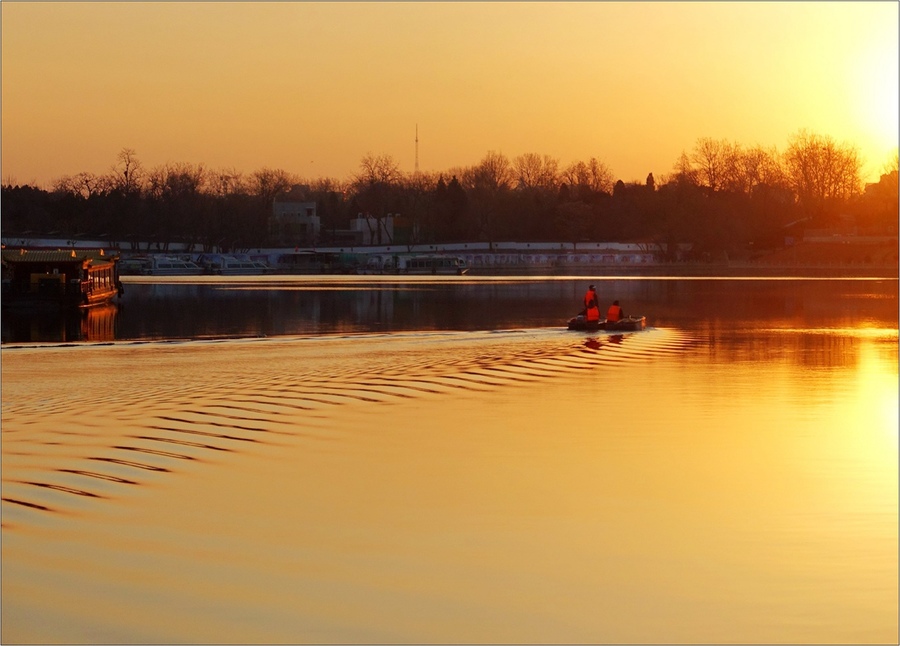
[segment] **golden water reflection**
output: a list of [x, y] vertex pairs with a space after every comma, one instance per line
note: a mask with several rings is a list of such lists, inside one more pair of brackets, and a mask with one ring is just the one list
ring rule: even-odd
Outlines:
[[[306, 642], [664, 642], [885, 642], [897, 635], [897, 430], [897, 332], [770, 331], [766, 346], [744, 331], [715, 335], [656, 328], [639, 334], [578, 336], [550, 330], [118, 346], [78, 349], [82, 377], [128, 366], [128, 378], [91, 402], [72, 403], [76, 381], [57, 370], [65, 349], [20, 349], [3, 354], [3, 641]], [[76, 487], [105, 496], [97, 500], [27, 483], [40, 482]], [[46, 505], [54, 514], [8, 502], [10, 498]], [[126, 457], [155, 471], [100, 460]], [[78, 474], [85, 471], [122, 477], [132, 484]], [[87, 411], [100, 405], [105, 414], [88, 419]]]

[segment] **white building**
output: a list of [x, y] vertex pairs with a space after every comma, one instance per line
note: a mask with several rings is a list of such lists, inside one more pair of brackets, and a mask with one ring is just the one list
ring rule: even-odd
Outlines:
[[350, 222], [350, 230], [360, 234], [360, 245], [391, 244], [394, 239], [394, 218], [393, 214], [387, 214], [384, 218], [378, 219], [368, 214], [359, 213], [357, 217]]
[[273, 204], [273, 211], [269, 226], [269, 232], [276, 239], [286, 244], [293, 245], [301, 243], [311, 244], [318, 240], [321, 224], [314, 201], [292, 201], [276, 198]]

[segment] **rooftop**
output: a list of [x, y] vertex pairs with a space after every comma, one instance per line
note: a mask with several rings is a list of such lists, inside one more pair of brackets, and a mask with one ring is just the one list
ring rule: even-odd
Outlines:
[[103, 249], [44, 250], [31, 250], [24, 248], [10, 249], [5, 247], [2, 251], [2, 262], [7, 263], [54, 263], [77, 262], [88, 260], [95, 262], [110, 262], [117, 259], [118, 255], [106, 255]]

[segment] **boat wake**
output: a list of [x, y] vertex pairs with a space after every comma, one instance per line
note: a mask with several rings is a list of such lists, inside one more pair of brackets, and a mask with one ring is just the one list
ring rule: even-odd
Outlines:
[[129, 496], [137, 487], [227, 462], [243, 453], [263, 451], [304, 441], [320, 447], [339, 440], [353, 425], [335, 419], [348, 413], [365, 415], [370, 406], [395, 405], [411, 400], [493, 392], [554, 380], [609, 378], [619, 371], [666, 355], [688, 352], [698, 341], [684, 332], [651, 328], [634, 334], [572, 334], [553, 327], [507, 331], [405, 333], [118, 343], [98, 345], [4, 348], [2, 405], [3, 445], [3, 528], [25, 528], [43, 514], [79, 515], [98, 503]]

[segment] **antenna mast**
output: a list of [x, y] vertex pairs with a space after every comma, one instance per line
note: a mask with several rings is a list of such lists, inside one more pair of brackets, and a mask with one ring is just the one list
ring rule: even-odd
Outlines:
[[419, 166], [418, 145], [418, 127], [416, 123], [415, 138], [415, 174], [419, 174]]

